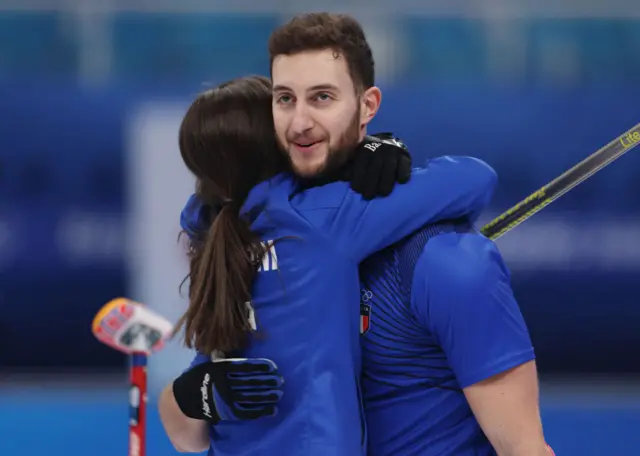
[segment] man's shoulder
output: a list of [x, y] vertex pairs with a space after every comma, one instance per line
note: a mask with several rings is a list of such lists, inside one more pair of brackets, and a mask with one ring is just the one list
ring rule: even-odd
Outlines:
[[321, 187], [315, 187], [301, 191], [297, 179], [289, 173], [281, 173], [256, 185], [250, 192], [245, 202], [243, 210], [248, 214], [270, 211], [272, 215], [279, 214], [303, 214], [326, 208], [334, 209], [340, 207], [349, 188], [346, 183], [338, 182], [325, 185]]
[[431, 325], [438, 321], [446, 321], [464, 314], [470, 306], [475, 306], [480, 298], [493, 290], [493, 285], [508, 277], [496, 247], [491, 240], [485, 237], [469, 223], [456, 223], [448, 225], [439, 224], [437, 232], [434, 226], [430, 226], [431, 234], [423, 244], [409, 279], [411, 283], [411, 303], [412, 309], [426, 325]]
[[429, 285], [444, 289], [455, 290], [459, 292], [466, 290], [471, 293], [485, 286], [489, 276], [504, 272], [502, 260], [498, 250], [493, 241], [485, 237], [475, 229], [455, 230], [441, 233], [425, 244], [415, 271], [415, 279], [428, 281]]
[[466, 233], [475, 232], [475, 228], [466, 220], [445, 220], [434, 223], [428, 224], [406, 237], [400, 241], [373, 255], [366, 260], [368, 262], [376, 261], [383, 257], [393, 258], [397, 262], [411, 264], [413, 267], [421, 257], [428, 255], [433, 256], [433, 253], [426, 253], [426, 247], [435, 239], [447, 234], [454, 233]]
[[296, 192], [291, 198], [291, 203], [294, 208], [299, 211], [312, 211], [322, 209], [336, 209], [343, 205], [346, 197], [349, 191], [349, 184], [345, 182], [332, 182], [321, 186], [316, 186], [308, 188], [302, 191]]
[[436, 243], [445, 236], [452, 233], [463, 233], [475, 231], [473, 226], [465, 220], [446, 220], [426, 225], [397, 243], [382, 250], [367, 258], [361, 265], [361, 272], [365, 278], [380, 278], [384, 276], [394, 277], [401, 282], [405, 290], [412, 290], [415, 284], [414, 277], [423, 277], [425, 269], [431, 268], [435, 258], [440, 255], [439, 248], [428, 250], [427, 246], [435, 241]]
[[280, 205], [284, 200], [296, 210], [301, 212], [327, 208], [338, 208], [343, 204], [349, 191], [349, 183], [338, 181], [302, 189], [299, 181], [289, 173], [281, 173], [255, 186], [251, 191], [247, 200], [252, 205], [259, 203], [271, 205]]

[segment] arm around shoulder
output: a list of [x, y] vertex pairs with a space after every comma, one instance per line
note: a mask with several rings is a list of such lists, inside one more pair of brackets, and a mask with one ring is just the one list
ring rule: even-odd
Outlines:
[[424, 168], [414, 170], [411, 179], [408, 183], [397, 186], [389, 197], [366, 201], [354, 193], [347, 196], [333, 224], [338, 233], [336, 237], [344, 249], [358, 262], [373, 253], [404, 238], [427, 224], [450, 219], [466, 218], [473, 222], [489, 203], [493, 195], [497, 180], [496, 172], [486, 163], [476, 158], [461, 156], [452, 157], [445, 156], [431, 159]]

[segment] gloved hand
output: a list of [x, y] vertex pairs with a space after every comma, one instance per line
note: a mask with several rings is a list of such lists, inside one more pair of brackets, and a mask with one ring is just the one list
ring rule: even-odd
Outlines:
[[381, 133], [370, 136], [366, 136], [356, 149], [349, 169], [350, 175], [346, 177], [350, 182], [351, 189], [362, 196], [366, 200], [370, 200], [376, 197], [388, 196], [392, 191], [396, 183], [405, 184], [411, 177], [412, 159], [407, 147], [391, 133]]
[[277, 405], [282, 395], [283, 380], [272, 360], [260, 358], [236, 358], [215, 360], [198, 365], [185, 372], [173, 382], [173, 392], [178, 406], [185, 415], [191, 418], [210, 421], [215, 424], [223, 420], [251, 420], [263, 417], [274, 416], [277, 412]]

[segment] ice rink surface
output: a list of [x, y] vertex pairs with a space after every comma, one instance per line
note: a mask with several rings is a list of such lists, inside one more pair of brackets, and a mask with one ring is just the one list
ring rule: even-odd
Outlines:
[[[39, 386], [31, 380], [27, 385], [16, 379], [0, 384], [0, 456], [127, 456], [127, 439], [128, 393], [126, 383], [121, 379], [109, 379], [98, 385], [92, 379], [91, 386], [82, 382], [48, 381], [44, 378]], [[559, 456], [629, 456], [640, 455], [640, 381], [614, 384], [563, 382], [543, 383], [542, 412], [547, 437]], [[163, 432], [154, 403], [148, 406], [147, 456], [162, 456], [177, 455]]]

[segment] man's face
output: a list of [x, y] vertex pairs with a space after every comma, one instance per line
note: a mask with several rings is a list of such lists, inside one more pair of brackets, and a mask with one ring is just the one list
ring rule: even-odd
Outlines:
[[272, 67], [273, 97], [273, 114], [276, 134], [280, 146], [289, 156], [294, 171], [300, 176], [311, 177], [330, 171], [343, 165], [354, 147], [363, 137], [367, 120], [366, 116], [362, 116], [362, 98], [357, 95], [343, 55], [337, 56], [331, 49], [319, 51], [308, 51], [291, 55], [279, 55], [274, 59]]

